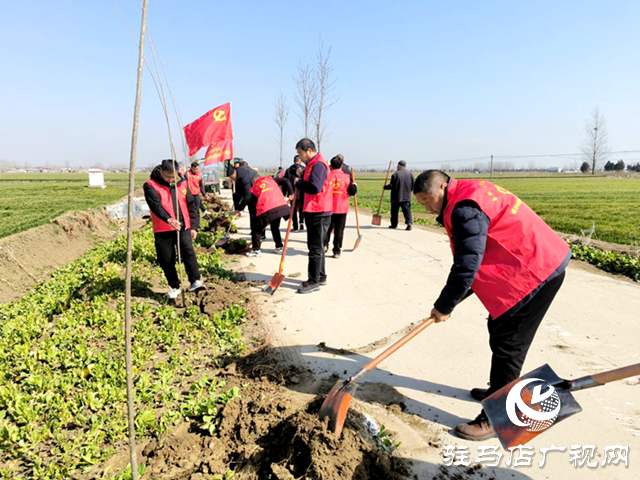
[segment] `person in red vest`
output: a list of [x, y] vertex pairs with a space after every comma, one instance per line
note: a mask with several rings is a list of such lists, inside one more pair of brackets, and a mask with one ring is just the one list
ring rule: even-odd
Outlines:
[[332, 230], [334, 234], [333, 251], [333, 258], [337, 259], [340, 258], [347, 215], [349, 208], [349, 197], [357, 194], [357, 184], [352, 181], [351, 172], [345, 172], [343, 168], [343, 158], [341, 154], [331, 159], [330, 164], [331, 168], [329, 180], [330, 180], [333, 198], [333, 212], [331, 218], [331, 222], [325, 240], [324, 249], [325, 253], [329, 247]]
[[250, 257], [260, 257], [263, 233], [267, 225], [270, 225], [276, 248], [275, 253], [282, 254], [283, 243], [280, 233], [280, 219], [290, 216], [289, 197], [294, 193], [289, 181], [284, 178], [275, 179], [269, 175], [257, 179], [250, 190], [251, 198], [248, 205], [250, 214], [250, 221], [252, 241], [252, 250], [245, 254]]
[[[181, 292], [179, 278], [176, 270], [177, 246], [177, 235], [176, 231], [180, 230], [180, 250], [190, 284], [189, 292], [194, 292], [206, 287], [200, 279], [200, 272], [192, 242], [196, 238], [199, 227], [199, 216], [196, 203], [187, 185], [187, 181], [179, 177], [176, 185], [175, 180], [174, 160], [163, 160], [152, 172], [149, 180], [145, 183], [143, 188], [146, 201], [150, 209], [158, 262], [164, 273], [170, 288], [167, 296], [171, 299], [176, 299]], [[179, 207], [179, 219], [175, 212], [176, 196]]]
[[[571, 254], [567, 244], [528, 206], [512, 193], [501, 187], [483, 180], [457, 180], [438, 170], [429, 170], [420, 174], [415, 182], [413, 192], [418, 202], [430, 212], [438, 214], [437, 221], [444, 226], [449, 237], [454, 259], [448, 279], [430, 314], [439, 323], [449, 319], [456, 305], [473, 292], [489, 312], [488, 322], [489, 342], [492, 353], [489, 389], [473, 388], [470, 393], [475, 400], [482, 400], [519, 377], [527, 353], [538, 328], [562, 283]], [[456, 426], [455, 431], [458, 436], [470, 440], [482, 440], [493, 437], [495, 433], [483, 409], [476, 419]]]
[[201, 199], [201, 195], [205, 192], [205, 187], [203, 178], [202, 173], [199, 172], [199, 165], [197, 161], [191, 163], [190, 169], [187, 174], [187, 178], [188, 182], [189, 190], [193, 196], [196, 203], [201, 212], [205, 213], [206, 211]]
[[307, 244], [309, 251], [308, 280], [302, 283], [297, 292], [302, 294], [318, 291], [321, 285], [326, 285], [327, 279], [325, 264], [324, 240], [327, 234], [331, 220], [333, 205], [333, 198], [329, 176], [329, 165], [319, 152], [316, 152], [316, 145], [309, 139], [305, 138], [296, 143], [296, 150], [302, 162], [306, 164], [305, 170], [302, 179], [296, 183], [296, 187], [299, 191], [304, 193], [303, 210], [304, 219], [307, 226]]

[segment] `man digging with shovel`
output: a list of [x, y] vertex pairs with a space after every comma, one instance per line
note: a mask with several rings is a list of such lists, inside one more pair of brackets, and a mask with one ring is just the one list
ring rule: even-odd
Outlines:
[[[433, 308], [430, 315], [437, 322], [447, 321], [456, 305], [473, 292], [488, 310], [489, 341], [492, 354], [489, 389], [473, 388], [470, 393], [475, 400], [482, 400], [519, 377], [527, 353], [539, 326], [562, 283], [571, 255], [567, 244], [529, 207], [509, 191], [484, 180], [457, 180], [438, 170], [429, 170], [420, 174], [415, 182], [413, 192], [418, 202], [430, 212], [438, 214], [437, 221], [444, 226], [449, 237], [454, 259], [447, 282]], [[477, 441], [494, 437], [495, 433], [483, 409], [473, 421], [457, 425], [454, 432], [462, 438]]]

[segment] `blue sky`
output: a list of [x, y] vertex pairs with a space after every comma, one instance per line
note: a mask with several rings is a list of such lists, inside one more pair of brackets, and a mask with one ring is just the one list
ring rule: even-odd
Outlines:
[[[258, 2], [168, 1], [150, 0], [148, 23], [185, 124], [221, 103], [232, 101], [236, 154], [258, 166], [276, 165], [279, 160], [273, 103], [280, 91], [287, 96], [292, 107], [286, 131], [285, 165], [289, 163], [302, 129], [293, 101], [295, 68], [299, 61], [313, 61], [320, 33], [332, 49], [331, 60], [340, 101], [328, 112], [328, 136], [322, 149], [326, 158], [342, 152], [349, 164], [383, 166], [390, 160], [406, 159], [410, 167], [439, 167], [442, 160], [478, 157], [578, 152], [585, 120], [596, 105], [606, 117], [612, 150], [640, 150], [640, 28], [640, 1], [479, 2]], [[128, 164], [137, 66], [137, 49], [109, 0], [19, 2], [0, 0], [2, 73], [0, 80], [0, 159], [24, 164], [116, 165]], [[151, 77], [145, 72], [137, 164], [146, 167], [170, 155], [166, 123]], [[113, 0], [138, 37], [141, 13], [138, 1]], [[539, 165], [565, 165], [572, 160], [538, 158]], [[528, 166], [533, 159], [513, 159], [515, 164]], [[174, 138], [180, 133], [171, 109]], [[640, 159], [640, 152], [617, 158]], [[153, 61], [147, 44], [146, 59]]]

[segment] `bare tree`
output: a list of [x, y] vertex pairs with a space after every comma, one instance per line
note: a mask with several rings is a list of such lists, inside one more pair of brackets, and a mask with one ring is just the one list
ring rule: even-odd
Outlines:
[[305, 65], [299, 62], [294, 80], [296, 85], [295, 102], [300, 109], [299, 116], [303, 123], [304, 129], [304, 137], [309, 139], [309, 128], [311, 124], [316, 103], [318, 92], [313, 69], [309, 64]]
[[284, 166], [283, 165], [284, 131], [287, 122], [290, 109], [286, 98], [281, 92], [274, 103], [275, 113], [274, 120], [279, 130], [280, 163], [280, 167]]
[[585, 159], [591, 163], [591, 171], [594, 175], [598, 164], [610, 157], [610, 149], [608, 143], [608, 133], [604, 117], [596, 107], [592, 113], [590, 118], [585, 123], [585, 137], [580, 147]]
[[337, 102], [337, 97], [335, 93], [335, 86], [336, 80], [331, 78], [332, 69], [329, 64], [331, 50], [330, 46], [325, 54], [324, 43], [320, 35], [318, 45], [318, 50], [316, 54], [315, 80], [317, 95], [317, 101], [316, 106], [313, 112], [318, 152], [320, 150], [326, 127], [326, 121], [324, 117], [327, 110]]

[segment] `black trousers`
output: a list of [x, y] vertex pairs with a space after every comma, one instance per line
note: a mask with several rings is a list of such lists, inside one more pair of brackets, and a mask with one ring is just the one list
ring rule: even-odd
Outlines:
[[323, 280], [327, 278], [325, 267], [324, 240], [327, 234], [331, 220], [331, 216], [306, 216], [307, 232], [307, 245], [309, 250], [308, 277], [309, 281], [313, 284], [318, 284], [320, 280]]
[[198, 208], [203, 212], [205, 211], [205, 208], [202, 202], [201, 197], [200, 195], [193, 195], [193, 197], [197, 207]]
[[347, 214], [338, 214], [334, 213], [331, 217], [330, 225], [325, 238], [325, 246], [329, 247], [331, 237], [332, 230], [334, 234], [333, 249], [333, 254], [340, 254], [342, 248], [344, 233], [346, 222]]
[[[261, 246], [263, 233], [266, 227], [260, 221], [252, 219], [251, 224], [252, 250], [260, 250]], [[281, 218], [278, 218], [269, 224], [276, 248], [281, 248], [283, 245], [282, 239], [280, 231]]]
[[296, 201], [296, 206], [295, 211], [292, 212], [293, 217], [292, 222], [292, 230], [299, 230], [299, 226], [304, 226], [303, 208], [304, 196], [303, 194], [299, 189]]
[[[155, 233], [155, 244], [158, 262], [164, 273], [168, 283], [171, 288], [180, 288], [179, 276], [176, 269], [177, 251], [177, 235], [175, 231]], [[184, 264], [190, 284], [201, 278], [195, 252], [193, 247], [191, 235], [191, 230], [182, 230], [180, 233], [180, 243], [181, 259]]]
[[391, 214], [391, 227], [397, 227], [398, 223], [398, 216], [399, 210], [401, 207], [404, 217], [406, 225], [412, 225], [411, 203], [410, 201], [406, 202], [396, 202], [392, 201], [390, 214]]
[[561, 274], [549, 281], [523, 306], [513, 315], [505, 314], [493, 319], [489, 316], [488, 325], [490, 346], [492, 353], [489, 394], [493, 393], [519, 377], [528, 351], [538, 328], [553, 300], [563, 282], [565, 273]]

